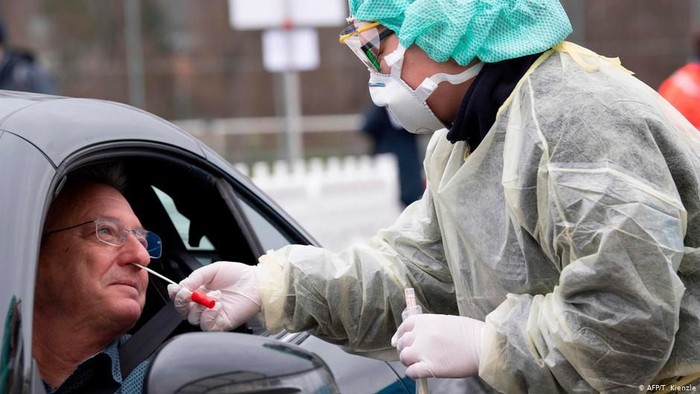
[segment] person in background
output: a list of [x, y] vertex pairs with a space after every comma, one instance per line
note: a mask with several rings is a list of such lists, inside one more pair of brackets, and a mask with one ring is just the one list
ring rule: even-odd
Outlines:
[[30, 50], [12, 47], [9, 43], [7, 30], [5, 24], [4, 19], [0, 16], [0, 89], [49, 94], [56, 94], [57, 92], [55, 81], [48, 71], [40, 64], [34, 53]]
[[[616, 59], [607, 58], [565, 40], [573, 29], [558, 0], [349, 0], [350, 24], [339, 37], [369, 69], [369, 93], [375, 105], [384, 106], [408, 132], [432, 133], [424, 161], [427, 188], [421, 200], [407, 207], [392, 226], [379, 232], [369, 243], [352, 246], [338, 253], [311, 246], [290, 245], [261, 256], [256, 267], [233, 262], [218, 262], [195, 271], [169, 290], [176, 306], [189, 321], [207, 330], [225, 330], [239, 325], [260, 312], [268, 330], [309, 331], [365, 356], [400, 359], [411, 378], [478, 378], [493, 389], [506, 393], [603, 392], [640, 392], [655, 384], [698, 384], [700, 375], [700, 133], [652, 88], [632, 76]], [[220, 291], [218, 308], [209, 311], [189, 301], [192, 290]], [[424, 313], [402, 320], [406, 288], [412, 288]]]
[[152, 258], [160, 257], [160, 242], [157, 236], [144, 230], [122, 193], [125, 183], [125, 178], [119, 166], [106, 166], [71, 174], [47, 214], [41, 245], [36, 283], [32, 343], [32, 352], [42, 378], [49, 393], [94, 392], [141, 393], [148, 363], [144, 360], [126, 376], [120, 376], [119, 349], [130, 336], [125, 333], [135, 325], [143, 310], [148, 282], [148, 273], [132, 264], [147, 266]]
[[700, 29], [695, 29], [693, 36], [693, 55], [688, 63], [677, 70], [660, 84], [658, 91], [665, 98], [697, 128], [700, 129]]
[[417, 135], [408, 132], [390, 118], [385, 108], [370, 104], [365, 111], [362, 131], [371, 138], [372, 146], [372, 154], [392, 153], [397, 161], [401, 205], [405, 207], [420, 199], [424, 189], [421, 161]]

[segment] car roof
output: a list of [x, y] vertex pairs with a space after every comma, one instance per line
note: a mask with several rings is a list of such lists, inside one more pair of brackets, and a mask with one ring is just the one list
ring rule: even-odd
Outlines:
[[0, 90], [0, 133], [7, 132], [14, 134], [34, 145], [40, 150], [56, 165], [78, 150], [97, 144], [102, 144], [110, 142], [143, 141], [163, 143], [188, 150], [202, 157], [207, 157], [199, 142], [193, 137], [172, 124], [154, 115], [131, 106], [115, 102], [96, 99], [73, 98]]

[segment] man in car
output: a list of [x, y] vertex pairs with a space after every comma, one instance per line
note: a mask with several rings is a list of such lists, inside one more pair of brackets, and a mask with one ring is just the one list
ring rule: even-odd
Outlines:
[[151, 258], [160, 256], [160, 239], [152, 233], [145, 231], [123, 194], [125, 177], [119, 166], [108, 165], [70, 174], [66, 183], [48, 211], [41, 245], [36, 285], [33, 330], [33, 355], [47, 389], [50, 393], [79, 392], [141, 392], [147, 362], [142, 362], [127, 376], [121, 377], [118, 349], [129, 337], [125, 333], [135, 325], [143, 310], [148, 282], [147, 272], [133, 265], [148, 265]]

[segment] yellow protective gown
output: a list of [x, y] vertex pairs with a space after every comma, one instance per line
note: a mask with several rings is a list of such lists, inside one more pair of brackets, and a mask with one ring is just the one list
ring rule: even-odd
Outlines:
[[405, 306], [403, 288], [413, 287], [425, 313], [456, 313], [485, 321], [479, 375], [493, 387], [506, 392], [640, 391], [640, 387], [666, 377], [686, 375], [700, 371], [700, 133], [657, 94], [613, 61], [565, 42], [542, 56], [525, 75], [501, 109], [491, 130], [475, 151], [467, 155], [463, 141], [452, 145], [445, 137], [446, 129], [435, 133], [429, 144], [425, 161], [428, 188], [422, 199], [408, 207], [390, 228], [380, 231], [368, 244], [351, 247], [339, 253], [306, 246], [289, 246], [263, 256], [259, 265], [266, 279], [260, 288], [267, 328], [310, 329], [321, 337], [344, 344], [350, 351], [380, 358], [397, 358], [389, 343]]

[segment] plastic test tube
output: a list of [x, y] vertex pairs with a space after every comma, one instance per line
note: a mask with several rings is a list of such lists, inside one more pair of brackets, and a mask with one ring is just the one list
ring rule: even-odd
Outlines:
[[[413, 288], [406, 288], [405, 291], [406, 309], [404, 319], [405, 320], [408, 316], [421, 314], [422, 310], [421, 306], [416, 304], [415, 297], [415, 293]], [[417, 378], [416, 381], [416, 394], [429, 394], [429, 388], [427, 378]]]
[[[203, 291], [199, 290], [195, 290], [192, 294], [191, 298], [193, 302], [195, 302], [210, 309], [214, 307], [216, 302], [215, 300], [207, 296]], [[177, 283], [155, 271], [145, 266], [139, 264], [131, 263], [134, 265], [142, 269], [143, 269], [157, 277], [166, 281], [172, 284], [177, 284]]]

